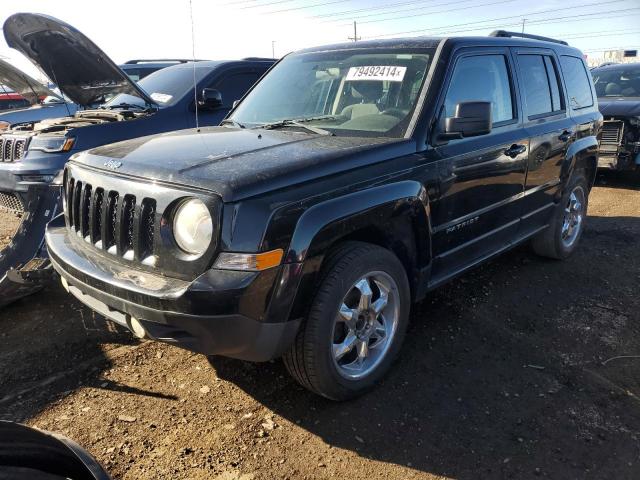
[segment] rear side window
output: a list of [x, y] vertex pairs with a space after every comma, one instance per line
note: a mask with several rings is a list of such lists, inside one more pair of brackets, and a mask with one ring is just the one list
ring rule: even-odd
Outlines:
[[556, 69], [552, 57], [545, 55], [539, 55], [523, 54], [518, 57], [526, 103], [529, 119], [558, 112], [563, 110], [562, 101]]
[[582, 59], [570, 56], [561, 56], [561, 64], [568, 93], [568, 102], [573, 110], [592, 106], [594, 103], [589, 78]]
[[447, 117], [455, 116], [455, 108], [458, 103], [472, 101], [489, 101], [492, 105], [492, 118], [494, 124], [514, 119], [512, 99], [512, 94], [506, 60], [504, 55], [480, 55], [460, 58], [456, 64], [445, 100], [445, 112]]

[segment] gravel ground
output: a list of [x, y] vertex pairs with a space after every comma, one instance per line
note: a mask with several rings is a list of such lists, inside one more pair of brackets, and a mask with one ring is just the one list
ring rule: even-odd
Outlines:
[[575, 255], [564, 263], [538, 258], [523, 246], [439, 289], [414, 308], [405, 347], [391, 374], [374, 392], [353, 402], [338, 404], [315, 397], [290, 380], [280, 362], [257, 365], [220, 358], [209, 359], [167, 345], [137, 340], [94, 316], [55, 284], [33, 298], [25, 299], [0, 312], [0, 417], [63, 433], [86, 447], [116, 478], [201, 479], [346, 478], [350, 479], [475, 478], [638, 479], [640, 470], [640, 359], [618, 357], [640, 355], [640, 252], [640, 179], [609, 175], [600, 177], [591, 197], [587, 230]]
[[21, 222], [22, 216], [12, 212], [10, 212], [0, 207], [0, 250], [6, 248], [10, 243], [13, 236], [17, 230]]

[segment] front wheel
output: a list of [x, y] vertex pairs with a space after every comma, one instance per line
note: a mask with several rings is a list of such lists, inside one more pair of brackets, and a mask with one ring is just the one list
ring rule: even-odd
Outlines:
[[576, 248], [583, 231], [587, 212], [589, 190], [587, 180], [583, 172], [579, 170], [571, 179], [567, 189], [553, 215], [550, 226], [544, 231], [537, 235], [532, 241], [533, 250], [539, 255], [557, 259], [564, 259], [570, 256]]
[[360, 395], [372, 387], [386, 372], [400, 349], [408, 321], [410, 302], [409, 286], [405, 270], [396, 256], [389, 251], [377, 246], [356, 242], [351, 242], [342, 246], [332, 255], [323, 271], [322, 279], [306, 319], [291, 349], [284, 357], [285, 365], [290, 373], [297, 381], [310, 390], [333, 400], [344, 400]]

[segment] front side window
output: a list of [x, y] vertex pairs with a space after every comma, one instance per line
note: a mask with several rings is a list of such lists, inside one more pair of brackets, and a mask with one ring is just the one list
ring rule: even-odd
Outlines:
[[433, 49], [361, 49], [293, 54], [285, 58], [260, 81], [235, 110], [231, 119], [245, 126], [259, 126], [287, 120], [303, 120], [306, 125], [320, 127], [336, 135], [391, 137], [404, 137], [412, 115], [417, 106], [419, 93], [433, 56]]
[[514, 114], [512, 102], [512, 94], [505, 55], [479, 55], [477, 56], [462, 57], [456, 64], [445, 100], [445, 111], [447, 117], [454, 117], [457, 103], [476, 101], [487, 101], [492, 103], [492, 119], [494, 124], [514, 119]]
[[591, 106], [594, 104], [590, 83], [587, 72], [582, 59], [576, 57], [566, 56], [561, 56], [561, 64], [568, 93], [568, 103], [573, 110]]
[[252, 85], [256, 83], [260, 76], [260, 73], [248, 72], [240, 72], [227, 75], [214, 83], [211, 88], [217, 89], [221, 94], [224, 105], [231, 106], [233, 102], [241, 98], [249, 89]]
[[518, 57], [523, 86], [528, 113], [529, 118], [561, 111], [562, 107], [558, 78], [553, 60], [550, 56], [545, 55], [523, 54]]
[[612, 67], [597, 69], [591, 71], [596, 91], [597, 97], [640, 97], [640, 65], [622, 65], [618, 67]]

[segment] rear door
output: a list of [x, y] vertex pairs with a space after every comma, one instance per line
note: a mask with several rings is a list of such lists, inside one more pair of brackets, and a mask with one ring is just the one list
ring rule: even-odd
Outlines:
[[514, 51], [517, 62], [523, 107], [524, 126], [529, 137], [530, 149], [528, 158], [524, 197], [522, 204], [522, 234], [528, 234], [546, 225], [553, 211], [554, 197], [560, 188], [560, 176], [563, 162], [568, 148], [575, 136], [575, 124], [569, 116], [566, 106], [566, 96], [561, 79], [558, 59], [552, 50], [533, 48], [519, 48]]
[[523, 130], [511, 55], [507, 48], [466, 48], [453, 55], [443, 97], [441, 118], [454, 116], [456, 104], [476, 100], [492, 102], [492, 133], [476, 137], [452, 140], [429, 151], [439, 157], [440, 196], [432, 205], [433, 251], [434, 255], [433, 282], [438, 282], [506, 247], [517, 231], [520, 214], [519, 200], [523, 193], [528, 145], [527, 136]]

